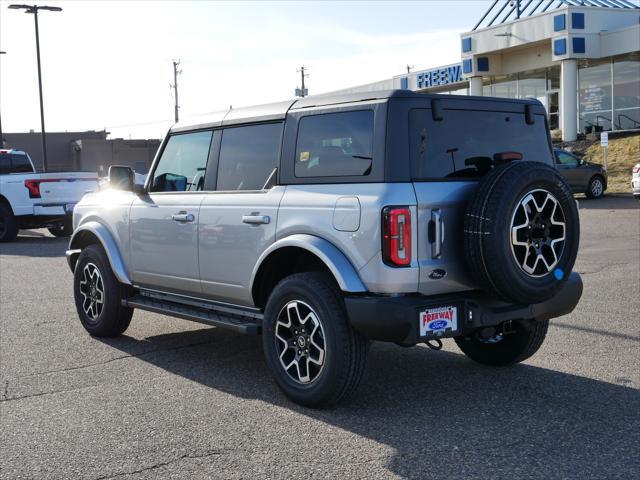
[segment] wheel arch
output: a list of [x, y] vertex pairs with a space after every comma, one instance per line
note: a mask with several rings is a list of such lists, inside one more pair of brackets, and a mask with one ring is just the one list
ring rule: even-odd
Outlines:
[[[261, 254], [252, 273], [250, 285], [254, 304], [259, 307], [264, 307], [269, 293], [281, 279], [291, 274], [306, 271], [326, 271], [336, 282], [341, 291], [353, 293], [366, 292], [367, 290], [354, 267], [345, 255], [333, 244], [322, 238], [306, 234], [296, 234], [278, 240]], [[286, 260], [286, 267], [281, 266]]]
[[93, 244], [97, 244], [101, 246], [106, 254], [110, 265], [116, 277], [120, 283], [131, 285], [130, 279], [120, 251], [112, 235], [105, 226], [96, 221], [91, 221], [82, 225], [75, 230], [70, 240], [69, 249], [66, 251], [68, 263], [73, 272], [79, 256], [83, 248]]

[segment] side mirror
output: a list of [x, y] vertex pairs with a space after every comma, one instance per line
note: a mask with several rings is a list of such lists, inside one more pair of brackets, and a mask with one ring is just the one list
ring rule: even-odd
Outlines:
[[134, 191], [134, 172], [129, 166], [119, 166], [115, 165], [109, 167], [108, 174], [110, 187], [114, 189], [126, 191]]

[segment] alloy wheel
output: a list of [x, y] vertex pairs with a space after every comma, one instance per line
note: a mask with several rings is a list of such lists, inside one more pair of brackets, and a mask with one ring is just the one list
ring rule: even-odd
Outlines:
[[318, 315], [308, 304], [298, 300], [293, 300], [284, 305], [278, 315], [275, 330], [276, 347], [281, 365], [291, 379], [298, 383], [309, 384], [318, 378], [325, 364], [326, 348], [324, 331]]
[[598, 178], [594, 178], [591, 185], [591, 192], [594, 197], [599, 197], [602, 195], [603, 191], [603, 185], [602, 181]]
[[82, 308], [89, 319], [96, 321], [103, 309], [105, 297], [103, 279], [97, 266], [92, 263], [88, 263], [83, 267], [82, 278], [80, 281], [79, 288], [82, 299]]
[[527, 193], [518, 204], [513, 215], [511, 225], [511, 244], [513, 256], [521, 269], [528, 275], [532, 277], [541, 277], [553, 271], [562, 255], [564, 249], [566, 234], [566, 224], [563, 209], [554, 195], [543, 189], [536, 189]]

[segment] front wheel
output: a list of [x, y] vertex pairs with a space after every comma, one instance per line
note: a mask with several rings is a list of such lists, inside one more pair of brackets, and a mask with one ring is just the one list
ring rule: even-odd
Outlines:
[[587, 189], [585, 193], [588, 198], [595, 199], [601, 198], [604, 194], [604, 181], [602, 177], [597, 175], [590, 179]]
[[275, 288], [268, 300], [263, 322], [263, 346], [266, 362], [277, 384], [290, 399], [300, 404], [313, 407], [328, 406], [346, 398], [357, 389], [364, 372], [368, 347], [368, 341], [350, 328], [341, 294], [329, 277], [325, 274], [313, 272], [296, 274], [285, 278]]
[[119, 283], [110, 267], [108, 259], [102, 248], [97, 245], [90, 245], [82, 250], [78, 259], [74, 272], [74, 293], [76, 308], [83, 327], [92, 335], [100, 337], [112, 337], [122, 334], [129, 326], [133, 312], [132, 308], [121, 306], [122, 299], [126, 297], [127, 287]]
[[465, 355], [478, 363], [495, 366], [505, 366], [523, 361], [535, 354], [541, 346], [546, 336], [549, 320], [531, 320], [514, 320], [507, 326], [479, 330], [471, 334], [454, 338], [455, 342]]

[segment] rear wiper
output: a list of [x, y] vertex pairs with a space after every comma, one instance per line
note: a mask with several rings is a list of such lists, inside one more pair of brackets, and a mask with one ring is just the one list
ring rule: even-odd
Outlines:
[[361, 159], [373, 160], [371, 156], [355, 155], [352, 155], [352, 158]]

